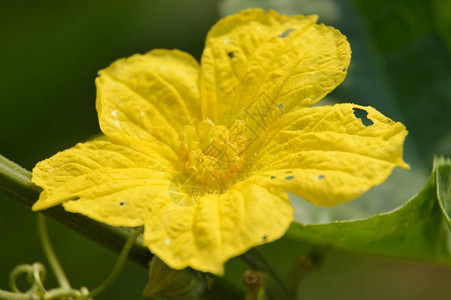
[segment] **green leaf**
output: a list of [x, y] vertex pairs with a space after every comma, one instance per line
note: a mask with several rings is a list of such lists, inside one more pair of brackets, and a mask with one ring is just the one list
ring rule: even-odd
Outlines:
[[445, 219], [447, 223], [451, 228], [451, 169], [451, 160], [443, 158], [436, 158], [435, 162], [436, 166], [436, 175], [437, 195], [442, 212]]
[[[449, 223], [450, 194], [451, 185], [450, 176], [451, 165], [449, 160], [436, 159], [434, 169], [426, 185], [420, 193], [401, 207], [390, 212], [377, 215], [369, 218], [351, 221], [341, 221], [324, 224], [306, 225], [294, 222], [285, 237], [286, 239], [297, 240], [315, 245], [329, 245], [354, 252], [392, 257], [397, 258], [446, 264], [451, 266], [451, 253], [448, 243], [450, 235], [449, 228], [443, 223], [446, 218]], [[440, 203], [437, 194], [439, 195]]]

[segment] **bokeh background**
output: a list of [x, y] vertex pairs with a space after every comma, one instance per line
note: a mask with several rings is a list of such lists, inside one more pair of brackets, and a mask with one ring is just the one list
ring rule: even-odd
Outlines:
[[[425, 182], [435, 154], [451, 156], [451, 0], [250, 0], [133, 0], [129, 1], [69, 0], [65, 1], [8, 0], [0, 2], [0, 153], [30, 170], [35, 163], [100, 132], [96, 119], [94, 81], [97, 72], [118, 58], [158, 48], [178, 48], [200, 58], [206, 33], [218, 18], [247, 7], [273, 8], [285, 14], [319, 14], [320, 21], [337, 28], [348, 37], [354, 53], [347, 80], [327, 98], [327, 102], [351, 102], [372, 106], [393, 119], [404, 123], [409, 131], [404, 159], [413, 167], [410, 171], [396, 171], [386, 183], [355, 202], [330, 209], [318, 209], [294, 198], [298, 221], [313, 223], [362, 217], [395, 208], [417, 193]], [[390, 260], [332, 251], [321, 269], [308, 277], [301, 286], [301, 299], [449, 299], [451, 295], [451, 269], [440, 266]], [[7, 289], [8, 273], [18, 264], [45, 260], [37, 237], [34, 213], [17, 201], [0, 192], [0, 288]], [[56, 223], [50, 222], [51, 237], [73, 286], [95, 287], [107, 276], [115, 261], [116, 255]], [[117, 283], [97, 299], [139, 299], [147, 280], [147, 270], [129, 262]], [[245, 289], [240, 283], [241, 272], [246, 268], [238, 258], [228, 263], [226, 280], [232, 282], [234, 293], [229, 295], [218, 288], [212, 289], [211, 298], [231, 299]], [[301, 254], [309, 247], [280, 247], [277, 242], [262, 249], [279, 259], [288, 252]]]

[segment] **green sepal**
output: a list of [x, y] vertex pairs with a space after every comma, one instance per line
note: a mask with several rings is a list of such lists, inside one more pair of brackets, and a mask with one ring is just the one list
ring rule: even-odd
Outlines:
[[161, 299], [161, 298], [168, 299], [194, 299], [202, 295], [207, 286], [207, 282], [205, 274], [191, 269], [175, 270], [169, 267], [158, 258], [155, 255], [150, 262], [149, 273], [149, 281], [143, 292], [143, 297], [148, 300]]

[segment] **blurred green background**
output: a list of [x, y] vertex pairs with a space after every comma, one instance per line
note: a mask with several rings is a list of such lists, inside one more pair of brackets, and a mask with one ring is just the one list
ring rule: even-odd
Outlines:
[[[327, 101], [344, 101], [373, 106], [386, 115], [405, 124], [409, 131], [405, 157], [413, 169], [409, 171], [396, 171], [386, 184], [374, 189], [360, 200], [328, 210], [316, 208], [295, 199], [298, 220], [312, 223], [367, 216], [396, 207], [418, 192], [427, 178], [434, 154], [451, 155], [451, 1], [447, 0], [227, 0], [164, 0], [98, 1], [94, 0], [46, 1], [17, 0], [0, 2], [0, 153], [29, 169], [38, 161], [99, 133], [95, 109], [94, 79], [98, 70], [105, 67], [118, 58], [156, 48], [179, 48], [200, 58], [206, 33], [218, 18], [246, 7], [273, 8], [285, 14], [318, 14], [321, 22], [334, 26], [347, 36], [353, 50], [353, 57], [347, 80], [328, 97]], [[321, 269], [307, 278], [301, 288], [302, 299], [449, 299], [451, 295], [451, 268], [332, 252]], [[0, 288], [7, 289], [8, 273], [18, 264], [44, 260], [36, 233], [33, 213], [14, 199], [0, 193], [0, 236]], [[73, 285], [94, 287], [106, 277], [117, 256], [52, 221], [50, 228], [52, 240]], [[97, 299], [140, 299], [147, 279], [147, 271], [129, 262], [117, 283]], [[281, 257], [287, 253], [302, 253], [307, 248], [288, 247], [282, 241], [267, 246], [268, 252]], [[227, 275], [241, 290], [240, 273], [244, 267], [240, 260], [233, 260], [227, 267]], [[219, 294], [213, 291], [212, 297], [219, 300]], [[223, 293], [223, 299], [232, 298]]]

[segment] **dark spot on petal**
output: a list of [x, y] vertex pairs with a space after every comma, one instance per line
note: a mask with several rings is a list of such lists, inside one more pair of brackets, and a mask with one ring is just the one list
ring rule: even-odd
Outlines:
[[284, 178], [287, 180], [293, 180], [294, 178], [294, 176], [288, 176]]
[[284, 38], [288, 36], [291, 32], [295, 31], [295, 29], [287, 29], [279, 35], [277, 36], [280, 38]]
[[80, 197], [79, 196], [75, 196], [72, 198], [68, 199], [68, 201], [76, 201], [80, 200]]
[[293, 171], [289, 170], [284, 172], [287, 174], [293, 173], [291, 172]]
[[325, 176], [321, 174], [322, 175], [317, 176], [319, 177], [317, 178], [321, 180], [325, 178]]
[[275, 179], [277, 177], [273, 176], [270, 176], [271, 179]]
[[235, 56], [233, 52], [228, 52], [227, 54], [230, 59], [233, 59]]
[[346, 72], [346, 68], [344, 68], [343, 67], [342, 72]]
[[262, 238], [263, 241], [266, 241], [267, 239], [267, 235], [263, 235]]
[[354, 114], [355, 117], [361, 119], [362, 124], [365, 126], [369, 126], [374, 124], [374, 122], [370, 119], [367, 117], [368, 113], [367, 111], [359, 108], [353, 108]]
[[124, 206], [126, 202], [125, 201], [121, 201], [119, 204], [120, 206]]
[[280, 104], [276, 106], [280, 109], [284, 109], [284, 105], [282, 104]]

